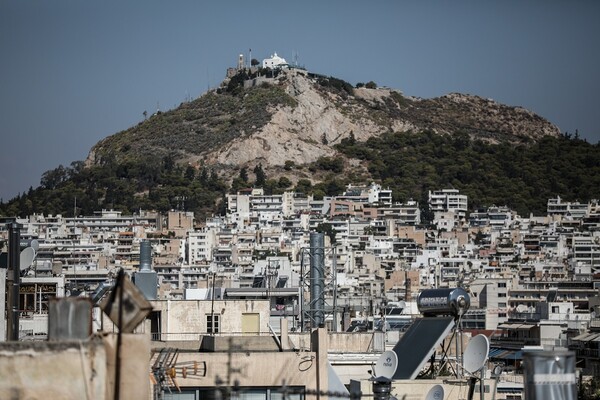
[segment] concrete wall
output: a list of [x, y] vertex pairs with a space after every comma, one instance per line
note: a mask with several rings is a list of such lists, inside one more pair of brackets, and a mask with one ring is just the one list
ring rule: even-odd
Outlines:
[[[218, 381], [222, 381], [225, 386], [229, 375], [232, 384], [236, 379], [241, 387], [265, 387], [280, 386], [284, 383], [289, 386], [300, 386], [312, 389], [316, 389], [317, 358], [315, 352], [242, 352], [238, 350], [230, 354], [226, 352], [214, 353], [179, 353], [178, 364], [191, 366], [187, 371], [187, 378], [183, 378], [183, 373], [179, 369], [176, 379], [181, 388], [194, 387], [208, 388], [216, 386]], [[203, 377], [199, 370], [198, 376], [192, 373], [194, 361], [206, 364], [206, 373]]]
[[[175, 379], [180, 387], [202, 388], [229, 387], [236, 383], [240, 388], [255, 387], [280, 387], [284, 384], [289, 387], [303, 387], [310, 391], [325, 391], [329, 390], [327, 359], [327, 345], [328, 337], [324, 328], [312, 332], [311, 350], [307, 351], [261, 352], [253, 352], [238, 346], [232, 340], [227, 351], [211, 353], [187, 352], [179, 353], [176, 370], [177, 374]], [[307, 400], [316, 399], [313, 395], [306, 395]], [[183, 366], [186, 366], [184, 378]]]
[[[86, 399], [113, 400], [115, 376], [115, 363], [116, 335], [108, 335], [104, 337], [97, 336], [88, 341], [66, 342], [8, 342], [0, 343], [0, 399]], [[150, 385], [148, 373], [148, 361], [150, 357], [150, 345], [149, 338], [141, 335], [124, 334], [121, 349], [121, 375], [120, 398], [146, 400], [150, 398]]]
[[[186, 336], [192, 340], [198, 340], [200, 334], [207, 334], [207, 316], [210, 316], [213, 309], [215, 315], [219, 316], [219, 333], [242, 333], [242, 315], [246, 313], [258, 313], [260, 320], [260, 333], [265, 334], [269, 332], [267, 324], [269, 320], [270, 313], [268, 300], [214, 300], [214, 306], [211, 300], [165, 300], [163, 301], [152, 301], [153, 311], [161, 311], [161, 332], [167, 335], [164, 340], [185, 340]], [[179, 334], [181, 338], [174, 338], [174, 334]]]
[[[383, 348], [378, 349], [376, 344], [384, 345], [384, 332], [372, 332], [336, 333], [328, 332], [328, 351], [333, 353], [382, 352]], [[309, 333], [288, 333], [290, 348], [299, 349], [310, 349], [310, 337]], [[375, 337], [377, 335], [382, 335], [378, 341]]]
[[72, 342], [8, 342], [0, 344], [0, 399], [81, 399], [87, 396], [92, 399], [106, 399], [106, 354], [102, 340], [96, 340], [84, 343]]

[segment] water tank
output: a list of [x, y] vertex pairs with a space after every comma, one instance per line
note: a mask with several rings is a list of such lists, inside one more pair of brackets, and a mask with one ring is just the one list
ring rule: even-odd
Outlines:
[[525, 398], [530, 400], [555, 399], [573, 400], [577, 399], [577, 390], [575, 369], [576, 361], [576, 357], [575, 352], [564, 349], [555, 349], [551, 351], [524, 351], [523, 356], [524, 386], [524, 392]]
[[462, 315], [469, 309], [470, 303], [470, 298], [467, 292], [461, 288], [443, 288], [439, 289], [428, 289], [421, 291], [416, 302], [420, 313], [427, 317], [428, 316], [448, 315], [458, 317]]

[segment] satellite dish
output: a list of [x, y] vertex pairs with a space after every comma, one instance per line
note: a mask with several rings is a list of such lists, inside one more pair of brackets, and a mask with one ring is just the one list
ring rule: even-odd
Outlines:
[[492, 372], [492, 376], [497, 377], [501, 375], [503, 370], [503, 367], [501, 365], [497, 364], [493, 369]]
[[425, 400], [443, 400], [444, 396], [444, 390], [442, 386], [438, 384], [438, 385], [433, 386], [428, 392], [425, 398]]
[[392, 379], [396, 371], [398, 364], [398, 359], [397, 354], [393, 351], [389, 350], [382, 353], [375, 365], [374, 370], [376, 377], [384, 377], [390, 379]]
[[34, 239], [29, 243], [29, 247], [33, 248], [36, 253], [39, 249], [39, 243], [37, 239]]
[[484, 335], [480, 334], [471, 339], [464, 353], [463, 364], [463, 368], [469, 373], [473, 374], [481, 369], [488, 358], [489, 352], [489, 339]]
[[21, 251], [20, 256], [20, 270], [22, 271], [28, 269], [31, 265], [32, 264], [36, 254], [35, 250], [32, 247], [28, 247]]

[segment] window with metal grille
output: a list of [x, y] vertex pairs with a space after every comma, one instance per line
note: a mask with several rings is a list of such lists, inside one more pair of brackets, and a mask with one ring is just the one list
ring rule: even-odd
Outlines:
[[207, 326], [207, 333], [218, 333], [220, 329], [219, 328], [219, 321], [220, 323], [219, 315], [208, 315], [206, 316]]

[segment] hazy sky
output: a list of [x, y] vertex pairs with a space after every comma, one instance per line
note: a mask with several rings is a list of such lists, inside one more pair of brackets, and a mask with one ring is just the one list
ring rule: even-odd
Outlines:
[[572, 134], [578, 128], [580, 135], [595, 144], [600, 140], [598, 117], [600, 110], [600, 1], [331, 1], [164, 1], [0, 0], [0, 198], [7, 200], [39, 183], [42, 172], [86, 158], [89, 150], [99, 140], [144, 120], [142, 112], [171, 109], [188, 98], [195, 98], [224, 79], [226, 68], [236, 64], [238, 54], [252, 50], [252, 57], [261, 60], [276, 52], [291, 62], [297, 53], [299, 62], [312, 71], [340, 78], [353, 83], [370, 81], [401, 90], [407, 95], [432, 98], [451, 92], [469, 93], [532, 110]]

